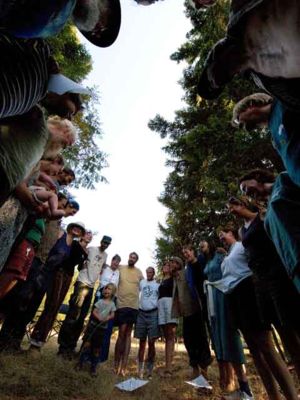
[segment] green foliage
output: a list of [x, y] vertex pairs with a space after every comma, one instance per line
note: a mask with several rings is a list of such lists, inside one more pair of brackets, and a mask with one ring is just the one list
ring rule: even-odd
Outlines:
[[74, 81], [79, 82], [86, 78], [89, 73], [92, 69], [92, 60], [90, 55], [84, 46], [80, 42], [78, 37], [76, 28], [72, 24], [67, 24], [59, 35], [50, 38], [48, 41], [51, 47], [53, 55], [59, 64], [61, 69], [64, 74]]
[[98, 182], [107, 182], [104, 176], [100, 174], [101, 169], [108, 166], [105, 153], [100, 150], [95, 140], [101, 139], [102, 135], [101, 127], [95, 106], [98, 102], [98, 97], [94, 88], [94, 95], [90, 98], [86, 100], [84, 112], [76, 115], [74, 122], [79, 131], [79, 140], [72, 147], [68, 148], [64, 151], [64, 156], [71, 168], [75, 170], [76, 174], [76, 179], [75, 183], [76, 187], [82, 186], [90, 189], [94, 189], [94, 184]]
[[188, 42], [182, 45], [170, 58], [178, 62], [185, 61], [188, 65], [183, 74], [181, 84], [185, 92], [186, 108], [176, 111], [174, 121], [167, 121], [160, 114], [149, 122], [149, 127], [163, 138], [167, 138], [168, 142], [164, 149], [168, 157], [167, 163], [172, 169], [164, 185], [164, 190], [159, 199], [169, 210], [165, 226], [159, 226], [161, 236], [156, 241], [156, 256], [158, 261], [172, 254], [180, 255], [181, 247], [184, 243], [191, 242], [197, 245], [201, 237], [213, 235], [216, 228], [230, 218], [225, 207], [228, 197], [237, 193], [238, 189], [237, 185], [238, 177], [247, 170], [255, 168], [281, 168], [280, 160], [273, 149], [267, 132], [255, 131], [250, 133], [234, 129], [230, 124], [233, 105], [240, 99], [256, 90], [252, 83], [245, 80], [235, 79], [218, 99], [209, 102], [197, 97], [196, 88], [199, 76], [209, 51], [215, 42], [224, 36], [228, 15], [228, 1], [219, 1], [217, 5], [203, 12], [196, 13], [187, 6], [187, 13], [194, 25], [193, 30], [187, 34]]
[[[76, 116], [74, 122], [78, 129], [79, 135], [79, 139], [73, 147], [64, 150], [64, 156], [68, 165], [73, 168], [76, 174], [76, 187], [81, 186], [93, 189], [96, 182], [106, 182], [106, 179], [101, 174], [101, 170], [107, 166], [106, 154], [99, 149], [97, 142], [102, 136], [102, 132], [98, 112], [96, 107], [99, 103], [99, 96], [95, 88], [92, 88], [93, 96], [84, 96], [84, 110]], [[79, 82], [86, 78], [92, 68], [92, 60], [90, 55], [84, 46], [80, 42], [78, 38], [76, 28], [70, 24], [67, 24], [59, 35], [49, 39], [53, 54], [60, 67], [62, 73], [74, 81]]]

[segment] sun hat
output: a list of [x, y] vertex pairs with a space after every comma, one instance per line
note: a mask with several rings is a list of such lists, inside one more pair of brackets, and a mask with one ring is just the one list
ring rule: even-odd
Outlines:
[[170, 261], [174, 261], [181, 267], [179, 268], [183, 268], [183, 261], [180, 257], [172, 256], [174, 257], [170, 257]]
[[77, 227], [79, 227], [82, 231], [83, 236], [85, 233], [85, 225], [84, 223], [79, 221], [80, 222], [75, 222], [68, 224], [67, 228], [67, 232], [69, 232], [72, 228]]
[[[107, 12], [106, 25], [105, 27], [101, 26], [101, 15], [98, 22], [92, 31], [85, 31], [79, 28], [80, 32], [93, 44], [99, 47], [109, 47], [115, 41], [118, 36], [120, 28], [121, 22], [121, 8], [119, 0], [107, 0], [107, 5], [108, 9]], [[80, 12], [80, 0], [78, 0], [73, 11], [73, 16]], [[103, 3], [103, 0], [98, 0], [98, 4]]]
[[[3, 6], [0, 11], [0, 27], [6, 30], [14, 36], [20, 38], [46, 38], [57, 35], [63, 28], [71, 16], [80, 12], [80, 4], [82, 3], [86, 5], [86, 1], [82, 0], [66, 0], [62, 2], [61, 0], [45, 0], [42, 2], [35, 2], [31, 0], [19, 0], [17, 1], [7, 0], [4, 11], [2, 10]], [[106, 27], [101, 27], [100, 19], [92, 31], [84, 31], [78, 28], [85, 37], [93, 44], [100, 47], [108, 47], [115, 41], [118, 35], [121, 23], [121, 8], [119, 0], [106, 0], [107, 14], [106, 23]], [[98, 0], [98, 4], [103, 5], [104, 0]]]
[[70, 79], [63, 75], [58, 73], [59, 74], [51, 74], [49, 78], [47, 90], [50, 92], [57, 93], [55, 94], [61, 95], [65, 93], [69, 93], [84, 94], [91, 95], [91, 91]]

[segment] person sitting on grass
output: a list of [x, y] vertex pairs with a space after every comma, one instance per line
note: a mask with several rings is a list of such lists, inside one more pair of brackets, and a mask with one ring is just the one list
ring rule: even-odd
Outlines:
[[95, 304], [90, 321], [88, 325], [83, 339], [83, 343], [81, 349], [79, 363], [76, 365], [79, 370], [83, 368], [84, 363], [89, 362], [91, 363], [91, 369], [90, 371], [92, 376], [96, 376], [96, 371], [99, 360], [100, 353], [103, 340], [109, 321], [113, 319], [116, 309], [115, 304], [113, 300], [116, 292], [116, 286], [110, 282], [104, 288], [102, 292], [102, 298]]

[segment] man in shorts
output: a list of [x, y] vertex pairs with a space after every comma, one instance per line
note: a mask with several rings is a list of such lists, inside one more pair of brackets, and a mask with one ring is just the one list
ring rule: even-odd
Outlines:
[[125, 376], [131, 344], [131, 334], [133, 326], [136, 321], [139, 307], [139, 288], [140, 282], [143, 278], [143, 274], [139, 268], [135, 267], [135, 265], [138, 260], [138, 255], [135, 251], [129, 254], [128, 265], [119, 267], [119, 271], [120, 275], [119, 280], [117, 300], [116, 322], [119, 327], [118, 337], [115, 348], [115, 372], [119, 375]]
[[140, 290], [139, 309], [135, 329], [134, 336], [140, 340], [139, 344], [138, 361], [138, 375], [142, 380], [144, 373], [144, 358], [147, 339], [148, 337], [148, 353], [146, 365], [147, 371], [147, 379], [151, 378], [155, 359], [155, 341], [160, 336], [158, 322], [158, 290], [159, 284], [154, 280], [155, 270], [153, 267], [148, 267], [146, 271], [147, 279], [143, 279], [140, 283]]

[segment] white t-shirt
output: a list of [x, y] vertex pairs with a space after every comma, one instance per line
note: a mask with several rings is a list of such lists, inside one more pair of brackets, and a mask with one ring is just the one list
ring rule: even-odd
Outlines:
[[222, 275], [222, 279], [218, 281], [212, 282], [210, 283], [216, 287], [224, 293], [228, 293], [232, 291], [241, 281], [248, 277], [252, 275], [252, 273], [248, 265], [248, 261], [245, 249], [241, 242], [237, 241], [230, 247], [228, 255], [224, 259], [221, 265]]
[[106, 262], [107, 258], [107, 254], [105, 251], [101, 252], [99, 247], [87, 247], [88, 257], [85, 264], [85, 268], [80, 271], [77, 280], [83, 283], [92, 288], [93, 288], [97, 280], [98, 280], [103, 266]]
[[158, 300], [158, 289], [159, 285], [155, 280], [149, 281], [145, 279], [144, 279], [140, 281], [140, 291], [139, 304], [139, 308], [145, 311], [150, 310], [157, 308]]
[[100, 286], [98, 287], [102, 288], [108, 284], [108, 283], [112, 283], [117, 287], [118, 287], [119, 279], [120, 274], [118, 269], [114, 270], [112, 270], [110, 266], [105, 266], [107, 267], [103, 268], [100, 277]]

